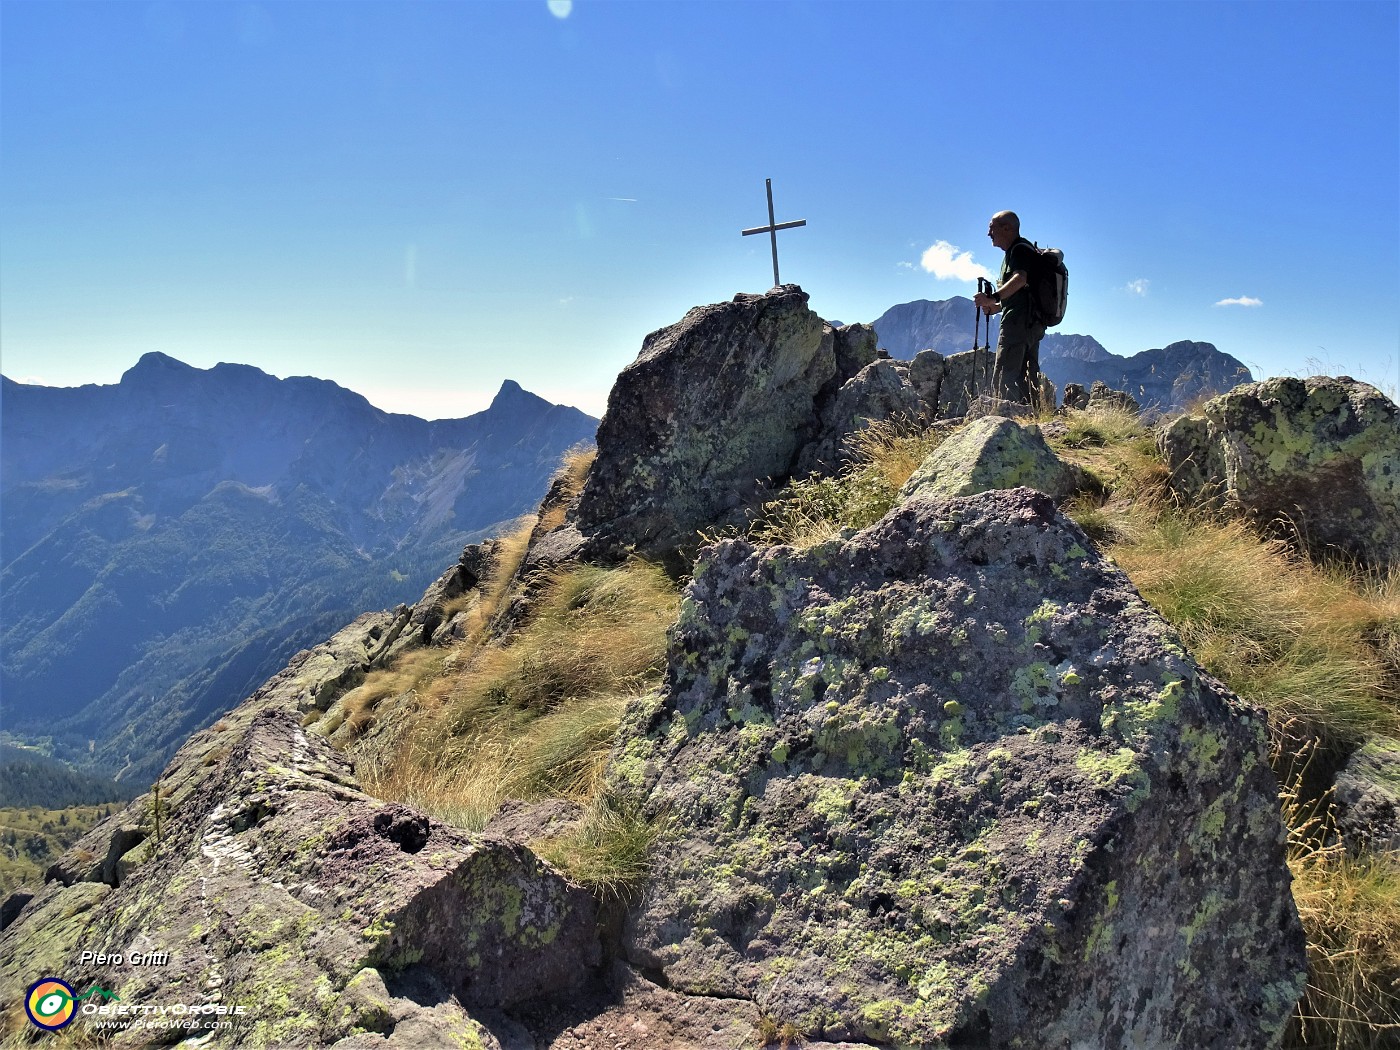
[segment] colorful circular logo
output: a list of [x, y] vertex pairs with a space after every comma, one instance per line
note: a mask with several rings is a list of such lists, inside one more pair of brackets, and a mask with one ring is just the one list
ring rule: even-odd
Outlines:
[[64, 1027], [72, 1021], [76, 1013], [76, 993], [70, 985], [59, 979], [46, 977], [31, 985], [27, 993], [25, 1005], [28, 1017], [39, 1028], [50, 1031], [55, 1031]]

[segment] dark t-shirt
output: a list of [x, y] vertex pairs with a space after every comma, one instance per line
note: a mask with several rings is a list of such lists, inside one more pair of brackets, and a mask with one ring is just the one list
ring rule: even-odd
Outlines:
[[[1005, 252], [998, 283], [1003, 286], [1014, 272], [1023, 272], [1029, 279], [1033, 258], [1031, 254], [1035, 249], [1031, 242], [1024, 238], [1018, 238]], [[1002, 299], [1002, 323], [1025, 327], [1029, 326], [1030, 293], [1028, 284], [1015, 294]]]

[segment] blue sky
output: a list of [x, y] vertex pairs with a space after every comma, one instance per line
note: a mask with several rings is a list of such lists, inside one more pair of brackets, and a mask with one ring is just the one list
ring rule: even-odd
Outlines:
[[1210, 341], [1262, 374], [1348, 373], [1395, 391], [1400, 367], [1400, 3], [920, 3], [265, 0], [258, 2], [0, 1], [0, 366], [10, 378], [59, 385], [113, 382], [146, 351], [157, 350], [204, 368], [223, 360], [338, 381], [384, 408], [438, 419], [477, 412], [507, 377], [546, 397], [601, 414], [611, 382], [650, 331], [679, 319], [689, 307], [770, 286], [768, 239], [738, 233], [766, 221], [764, 178], [773, 178], [778, 221], [806, 218], [807, 227], [779, 234], [782, 279], [801, 284], [823, 318], [869, 322], [894, 303], [972, 294], [974, 268], [1000, 265], [985, 235], [993, 211], [1018, 210], [1029, 237], [1063, 248], [1071, 275], [1071, 308], [1060, 331], [1089, 333], [1120, 355], [1188, 339]]

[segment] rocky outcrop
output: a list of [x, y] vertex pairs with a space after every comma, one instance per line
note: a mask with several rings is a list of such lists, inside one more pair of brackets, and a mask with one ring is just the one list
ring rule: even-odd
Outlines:
[[[836, 470], [849, 436], [868, 420], [995, 410], [977, 387], [991, 359], [927, 354], [908, 364], [879, 357], [868, 327], [824, 325], [795, 285], [698, 309], [650, 338], [614, 388], [591, 470], [581, 458], [552, 486], [509, 592], [494, 585], [521, 552], [510, 543], [473, 545], [415, 606], [366, 617], [296, 660], [253, 697], [181, 750], [159, 786], [55, 864], [45, 888], [0, 908], [0, 1007], [13, 1006], [37, 973], [110, 988], [132, 1005], [204, 1003], [245, 1009], [217, 1045], [372, 1047], [446, 1045], [571, 1050], [751, 1047], [766, 1035], [800, 1032], [815, 1050], [841, 1046], [1078, 1048], [1272, 1046], [1301, 988], [1304, 944], [1289, 889], [1276, 787], [1266, 759], [1263, 718], [1202, 672], [1113, 564], [1030, 483], [1060, 497], [1080, 483], [1029, 427], [987, 416], [943, 443], [881, 522], [802, 551], [729, 539], [689, 559], [699, 531], [737, 522], [766, 489], [799, 472]], [[504, 805], [480, 837], [441, 825], [410, 807], [365, 795], [346, 756], [374, 763], [433, 697], [410, 686], [377, 702], [370, 729], [350, 727], [366, 673], [402, 651], [482, 632], [500, 644], [534, 615], [530, 597], [569, 560], [608, 561], [640, 551], [693, 575], [672, 633], [664, 686], [631, 704], [606, 769], [607, 806], [549, 800]], [[534, 855], [525, 843], [591, 827], [603, 811], [651, 819], [651, 872], [636, 897], [599, 904]], [[79, 960], [81, 951], [170, 953], [160, 968]], [[468, 591], [492, 580], [492, 601], [473, 604]]]
[[[347, 761], [320, 736], [302, 729], [302, 717], [357, 680], [397, 619], [390, 613], [365, 616], [324, 644], [304, 653], [220, 724], [193, 737], [168, 768], [155, 791], [100, 827], [53, 869], [50, 879], [0, 936], [0, 1008], [15, 1009], [37, 974], [61, 975], [76, 988], [102, 987], [147, 1016], [186, 1005], [208, 1008], [205, 1020], [234, 1022], [219, 1045], [342, 1046], [499, 1045], [489, 1029], [468, 1012], [487, 1011], [580, 984], [600, 961], [594, 900], [518, 844], [461, 833], [402, 805], [384, 803], [361, 791]], [[140, 1024], [113, 1036], [113, 1046], [149, 1046], [150, 1034]]]
[[766, 1015], [818, 1036], [906, 1046], [1225, 1046], [1272, 1047], [1303, 985], [1303, 936], [1289, 891], [1276, 786], [1267, 764], [1264, 719], [1195, 666], [1165, 624], [1044, 495], [1020, 488], [949, 500], [913, 498], [865, 531], [801, 552], [729, 540], [705, 551], [682, 601], [664, 690], [633, 708], [614, 751], [611, 782], [668, 823], [644, 898], [630, 913], [624, 947], [631, 962], [677, 992], [754, 999]]
[[723, 521], [754, 497], [767, 479], [786, 479], [801, 449], [820, 430], [817, 396], [837, 375], [834, 332], [807, 306], [808, 296], [795, 285], [784, 285], [764, 295], [738, 295], [732, 302], [694, 308], [678, 323], [648, 335], [637, 359], [620, 373], [597, 433], [598, 455], [583, 489], [577, 514], [578, 527], [599, 549], [632, 550], [655, 555], [695, 545], [697, 531]]
[[945, 356], [932, 349], [926, 349], [914, 356], [910, 364], [910, 378], [924, 406], [926, 416], [931, 419], [961, 417], [976, 398], [990, 392], [995, 356], [991, 351], [966, 351]]
[[999, 488], [1030, 487], [1049, 494], [1061, 502], [1084, 484], [1084, 472], [1056, 457], [1036, 427], [1026, 427], [1008, 418], [993, 415], [979, 418], [954, 433], [929, 454], [901, 491], [901, 498], [907, 499], [916, 495], [947, 498], [968, 495]]
[[1106, 409], [1138, 414], [1142, 411], [1142, 407], [1136, 399], [1126, 391], [1110, 389], [1104, 382], [1096, 380], [1087, 392], [1082, 385], [1074, 383], [1067, 384], [1064, 391], [1063, 408], [1084, 411]]
[[1384, 566], [1400, 560], [1400, 416], [1394, 403], [1375, 388], [1350, 378], [1314, 377], [1306, 380], [1282, 378], [1245, 386], [1206, 403], [1200, 414], [1180, 417], [1161, 434], [1160, 445], [1172, 472], [1172, 485], [1182, 499], [1215, 502], [1302, 544], [1318, 556], [1341, 554], [1367, 565]]
[[803, 449], [797, 465], [797, 473], [834, 472], [848, 459], [848, 440], [873, 421], [900, 420], [910, 425], [924, 416], [924, 405], [910, 382], [908, 364], [887, 359], [876, 360], [865, 366], [839, 389], [822, 410], [820, 435]]

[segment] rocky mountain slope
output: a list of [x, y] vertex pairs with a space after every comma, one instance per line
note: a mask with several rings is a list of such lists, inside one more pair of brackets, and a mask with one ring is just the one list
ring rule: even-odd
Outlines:
[[244, 697], [298, 649], [324, 637], [360, 610], [413, 600], [457, 549], [535, 506], [563, 449], [592, 437], [597, 421], [574, 409], [552, 405], [507, 381], [487, 411], [462, 419], [433, 422], [381, 412], [360, 396], [326, 381], [302, 377], [280, 380], [251, 367], [225, 364], [202, 371], [160, 354], [148, 354], [115, 385], [51, 389], [3, 381], [3, 637], [4, 728], [20, 740], [48, 742], [56, 756], [145, 786], [187, 734]]
[[[1180, 410], [1193, 401], [1253, 381], [1248, 369], [1239, 361], [1206, 342], [1179, 341], [1158, 349], [1146, 350], [1126, 358], [1108, 351], [1091, 336], [1049, 332], [1042, 342], [1040, 352], [1041, 369], [1061, 391], [1071, 382], [1089, 389], [1096, 380], [1132, 395], [1144, 409]], [[881, 346], [897, 358], [910, 359], [923, 349], [932, 349], [946, 356], [970, 349], [975, 311], [972, 301], [961, 296], [942, 301], [921, 300], [892, 307], [873, 323]]]
[[[202, 1003], [220, 1046], [455, 1046], [568, 1049], [747, 1047], [801, 1033], [812, 1047], [1274, 1047], [1304, 983], [1303, 939], [1284, 861], [1284, 836], [1263, 717], [1203, 670], [1121, 572], [1036, 484], [1066, 477], [1038, 433], [990, 418], [960, 453], [930, 459], [880, 519], [801, 549], [735, 534], [763, 500], [794, 474], [835, 470], [843, 434], [912, 408], [933, 419], [997, 409], [965, 395], [969, 360], [922, 354], [912, 363], [879, 360], [870, 328], [826, 326], [795, 285], [704, 307], [651, 336], [613, 389], [593, 463], [577, 489], [557, 482], [512, 576], [492, 576], [500, 546], [472, 546], [411, 611], [367, 615], [293, 661], [227, 717], [191, 739], [166, 770], [161, 787], [94, 832], [50, 871], [46, 885], [8, 903], [0, 968], [0, 1006], [14, 1013], [37, 974], [114, 990], [131, 1009]], [[605, 765], [604, 809], [652, 827], [649, 873], [632, 894], [591, 899], [528, 847], [557, 836], [557, 811], [479, 836], [363, 790], [356, 767], [332, 746], [357, 717], [345, 704], [368, 673], [419, 652], [448, 672], [510, 647], [540, 611], [540, 591], [573, 567], [612, 568], [641, 555], [670, 566], [684, 587], [660, 686], [632, 698]], [[368, 769], [440, 701], [409, 683], [375, 709], [380, 722], [348, 752]], [[82, 957], [81, 952], [170, 953], [161, 968]], [[144, 1031], [111, 1031], [113, 1046], [143, 1046]], [[484, 629], [480, 650], [452, 648]]]

